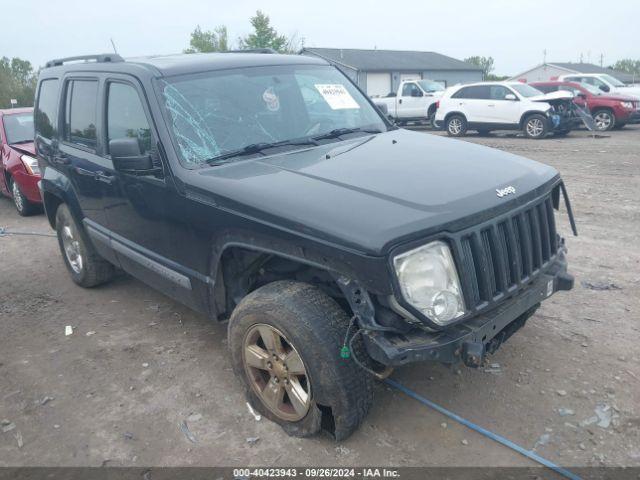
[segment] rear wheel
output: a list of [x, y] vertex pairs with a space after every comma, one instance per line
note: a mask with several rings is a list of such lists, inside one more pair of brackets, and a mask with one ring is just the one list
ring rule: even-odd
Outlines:
[[56, 213], [56, 228], [59, 245], [65, 264], [74, 282], [83, 287], [93, 287], [105, 283], [113, 278], [115, 270], [112, 264], [100, 257], [76, 223], [66, 204], [61, 204]]
[[[247, 295], [234, 310], [229, 323], [228, 338], [234, 371], [243, 381], [248, 399], [255, 410], [281, 426], [289, 435], [303, 437], [314, 435], [323, 428], [329, 431], [339, 440], [347, 437], [357, 428], [367, 414], [373, 398], [372, 379], [351, 360], [341, 358], [340, 350], [350, 319], [334, 300], [312, 285], [290, 281], [278, 281], [266, 285]], [[358, 350], [359, 358], [364, 359], [364, 351]]]
[[446, 130], [448, 135], [454, 137], [465, 136], [467, 129], [467, 122], [465, 117], [458, 114], [454, 114], [447, 118], [445, 125]]
[[26, 197], [22, 192], [17, 182], [11, 179], [10, 184], [11, 191], [14, 204], [20, 216], [30, 216], [39, 211], [38, 205], [31, 202]]
[[605, 109], [600, 109], [592, 113], [595, 125], [596, 131], [609, 131], [615, 127], [615, 116], [611, 110]]
[[529, 138], [534, 139], [541, 139], [546, 137], [548, 130], [548, 122], [547, 118], [542, 115], [538, 114], [533, 114], [526, 118], [523, 129], [524, 134]]

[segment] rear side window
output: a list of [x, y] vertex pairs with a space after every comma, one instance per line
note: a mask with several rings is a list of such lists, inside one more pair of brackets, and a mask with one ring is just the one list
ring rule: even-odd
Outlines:
[[36, 132], [43, 137], [49, 139], [53, 138], [57, 130], [58, 93], [59, 79], [49, 79], [41, 82], [39, 90], [38, 101], [34, 114]]
[[148, 153], [151, 149], [151, 137], [150, 128], [139, 96], [135, 88], [129, 85], [121, 83], [110, 83], [108, 90], [107, 115], [107, 143], [113, 139], [130, 138], [137, 138], [142, 155]]
[[461, 89], [452, 96], [452, 98], [478, 99], [490, 99], [490, 91], [489, 86], [483, 85], [479, 85], [477, 86], [465, 87]]
[[66, 141], [95, 150], [97, 142], [97, 135], [96, 131], [97, 119], [97, 104], [98, 82], [91, 80], [73, 80], [67, 83], [65, 99], [66, 99], [65, 110], [65, 133], [64, 137]]

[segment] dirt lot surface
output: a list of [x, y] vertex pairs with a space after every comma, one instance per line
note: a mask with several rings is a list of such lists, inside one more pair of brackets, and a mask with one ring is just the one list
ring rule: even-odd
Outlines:
[[[72, 284], [63, 265], [55, 238], [28, 236], [0, 236], [0, 418], [11, 422], [0, 435], [0, 466], [37, 465], [57, 466], [144, 465], [381, 465], [533, 465], [529, 460], [451, 421], [386, 386], [378, 385], [375, 405], [361, 428], [348, 440], [338, 444], [325, 437], [304, 440], [287, 437], [278, 426], [250, 415], [226, 353], [226, 325], [215, 325], [129, 277], [123, 277], [106, 286], [86, 291]], [[536, 315], [490, 359], [487, 367], [476, 370], [419, 363], [396, 370], [394, 378], [432, 400], [562, 465], [640, 465], [640, 125], [613, 132], [606, 138], [590, 139], [585, 131], [572, 133], [569, 138], [534, 141], [509, 136], [469, 137], [465, 139], [518, 154], [555, 166], [564, 175], [576, 213], [580, 237], [568, 237], [570, 269], [577, 277], [574, 291], [559, 293], [546, 302]], [[0, 199], [0, 226], [13, 230], [51, 232], [44, 215], [20, 219], [8, 199]], [[179, 426], [185, 419], [195, 442], [189, 441]], [[561, 215], [560, 230], [568, 236], [567, 216]], [[73, 335], [65, 336], [65, 325], [75, 326]]]

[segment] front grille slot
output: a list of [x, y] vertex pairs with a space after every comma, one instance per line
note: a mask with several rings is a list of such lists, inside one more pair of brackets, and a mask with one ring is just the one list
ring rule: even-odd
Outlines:
[[466, 300], [471, 308], [483, 308], [489, 303], [531, 281], [556, 255], [558, 243], [551, 197], [547, 198], [515, 214], [480, 225], [468, 232], [462, 234], [456, 242]]

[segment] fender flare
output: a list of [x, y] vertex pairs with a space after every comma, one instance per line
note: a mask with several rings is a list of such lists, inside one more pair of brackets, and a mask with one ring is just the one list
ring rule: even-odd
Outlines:
[[51, 227], [55, 230], [55, 218], [57, 207], [60, 203], [66, 204], [78, 225], [83, 225], [82, 220], [84, 216], [78, 200], [68, 177], [56, 170], [51, 169], [47, 169], [44, 176], [41, 181], [41, 188], [42, 198], [46, 216]]
[[289, 241], [267, 235], [243, 231], [225, 231], [214, 240], [209, 263], [210, 280], [209, 285], [209, 310], [215, 319], [219, 313], [216, 304], [216, 293], [217, 283], [221, 279], [223, 255], [233, 248], [268, 254], [315, 268], [327, 272], [334, 280], [348, 302], [351, 309], [362, 321], [364, 325], [372, 329], [384, 330], [388, 328], [378, 325], [374, 318], [375, 308], [365, 282], [357, 278], [356, 272], [349, 268], [332, 254], [325, 254], [318, 250], [302, 246]]

